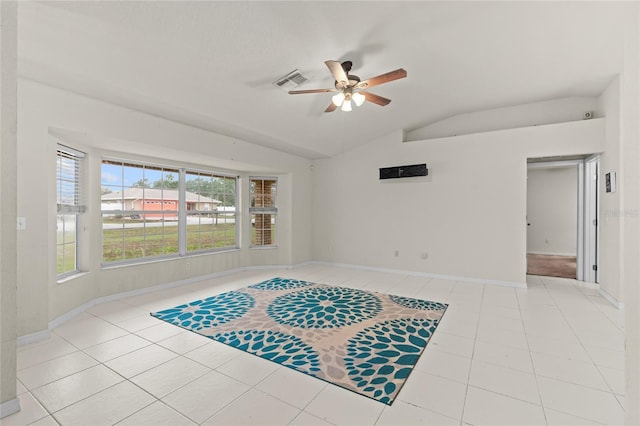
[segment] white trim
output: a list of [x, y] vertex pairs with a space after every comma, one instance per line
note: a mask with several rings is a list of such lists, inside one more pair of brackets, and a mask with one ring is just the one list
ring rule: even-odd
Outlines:
[[319, 261], [311, 261], [308, 263], [321, 265], [347, 268], [352, 269], [358, 269], [371, 271], [401, 274], [412, 276], [416, 276], [441, 279], [471, 283], [496, 285], [515, 288], [527, 288], [527, 283], [486, 279], [461, 276], [456, 276], [424, 272], [375, 267], [360, 265], [336, 263]]
[[121, 261], [114, 261], [105, 263], [101, 263], [101, 270], [107, 270], [133, 266], [164, 262], [172, 260], [183, 259], [188, 259], [192, 257], [211, 255], [222, 253], [228, 253], [237, 251], [241, 251], [239, 247], [234, 247], [232, 248], [223, 248], [204, 251], [190, 252], [183, 256], [176, 254], [162, 255], [144, 258], [138, 258]]
[[606, 300], [619, 310], [624, 310], [624, 303], [619, 301], [607, 292], [600, 287], [599, 290], [599, 294]]
[[576, 159], [572, 160], [560, 160], [556, 161], [552, 160], [548, 161], [540, 162], [527, 163], [527, 167], [530, 169], [546, 168], [558, 168], [576, 166], [583, 163], [584, 159]]
[[18, 347], [46, 340], [50, 337], [51, 334], [49, 330], [45, 330], [37, 332], [17, 337], [17, 345]]
[[65, 274], [58, 275], [56, 283], [59, 284], [63, 284], [86, 275], [88, 275], [88, 273], [89, 272], [76, 270]]
[[0, 419], [16, 413], [20, 411], [20, 404], [18, 398], [13, 398], [15, 399], [10, 400], [0, 403]]
[[81, 314], [94, 305], [93, 300], [79, 306], [64, 314], [56, 318], [48, 323], [48, 330], [50, 330], [77, 316]]
[[[599, 226], [593, 226], [594, 219], [599, 223], [599, 192], [598, 188], [599, 154], [591, 154], [582, 159], [558, 160], [552, 160], [541, 162], [527, 163], [527, 169], [566, 167], [576, 166], [578, 171], [577, 190], [578, 199], [577, 210], [577, 254], [557, 254], [562, 255], [576, 256], [576, 279], [580, 281], [598, 283], [598, 273], [592, 269], [592, 265], [598, 265]], [[541, 254], [556, 255], [555, 253], [529, 252], [533, 254]]]
[[[32, 343], [36, 341], [43, 340], [49, 337], [49, 331], [82, 313], [93, 306], [130, 297], [151, 293], [157, 291], [194, 283], [246, 271], [287, 269], [288, 270], [295, 269], [309, 264], [309, 262], [304, 262], [297, 265], [275, 265], [253, 266], [247, 266], [190, 278], [182, 280], [152, 286], [144, 288], [97, 298], [89, 301], [58, 317], [52, 320], [48, 324], [48, 330], [30, 335], [18, 337], [19, 343], [23, 338], [25, 342], [21, 344]], [[30, 336], [41, 335], [37, 340], [29, 340]]]
[[547, 255], [556, 256], [560, 256], [577, 257], [577, 253], [556, 253], [550, 252], [534, 251], [530, 251], [526, 253], [529, 254]]
[[584, 256], [585, 252], [585, 180], [585, 163], [583, 162], [578, 165], [577, 198], [578, 203], [577, 208], [576, 236], [577, 234], [576, 245], [577, 250], [576, 269], [576, 279], [583, 282], [585, 278], [585, 260]]
[[526, 283], [457, 276], [423, 272], [373, 267], [368, 266], [317, 261], [307, 261], [292, 265], [263, 265], [242, 267], [157, 285], [101, 297], [91, 300], [52, 320], [48, 324], [48, 329], [40, 332], [18, 337], [18, 346], [48, 339], [50, 335], [50, 330], [77, 316], [93, 306], [130, 297], [151, 293], [157, 291], [199, 282], [241, 272], [264, 270], [277, 270], [282, 269], [291, 270], [310, 265], [321, 265], [373, 271], [443, 279], [471, 283], [496, 285], [514, 288], [528, 288]]
[[[186, 255], [187, 251], [187, 212], [186, 189], [186, 172], [184, 168], [179, 168], [178, 189], [178, 253], [182, 256]], [[237, 237], [236, 239], [236, 247], [237, 245]]]
[[598, 275], [597, 271], [593, 270], [593, 265], [598, 265], [598, 249], [599, 239], [598, 234], [600, 225], [594, 225], [594, 221], [599, 224], [599, 155], [594, 155], [585, 160], [584, 171], [584, 234], [583, 281], [598, 283]]

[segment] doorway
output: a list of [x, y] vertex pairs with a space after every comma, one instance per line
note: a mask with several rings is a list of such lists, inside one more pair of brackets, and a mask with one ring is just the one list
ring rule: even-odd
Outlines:
[[574, 158], [564, 157], [537, 159], [528, 159], [527, 192], [527, 274], [568, 278], [597, 283], [597, 257], [598, 235], [597, 227], [598, 197], [598, 172], [599, 160], [598, 156]]

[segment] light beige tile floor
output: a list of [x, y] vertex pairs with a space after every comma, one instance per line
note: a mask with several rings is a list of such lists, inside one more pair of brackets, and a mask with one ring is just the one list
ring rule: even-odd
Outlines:
[[[293, 270], [244, 272], [171, 289], [156, 291], [95, 306], [51, 331], [50, 339], [18, 348], [18, 388], [22, 411], [1, 421], [2, 425], [168, 425], [221, 424], [324, 425], [331, 424], [378, 425], [518, 425], [623, 424], [624, 412], [624, 338], [621, 313], [599, 296], [594, 286], [567, 279], [528, 276], [529, 288], [521, 289], [316, 265]], [[451, 304], [435, 334], [392, 407], [315, 379], [149, 317], [148, 312], [249, 285], [274, 276], [283, 276], [445, 302]]]

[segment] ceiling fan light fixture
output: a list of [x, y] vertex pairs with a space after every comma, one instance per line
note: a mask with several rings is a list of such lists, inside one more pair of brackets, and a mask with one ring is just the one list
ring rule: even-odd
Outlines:
[[333, 96], [332, 95], [332, 100], [333, 104], [339, 107], [342, 105], [345, 98], [345, 96], [343, 92], [341, 92], [337, 94]]
[[364, 95], [360, 93], [353, 93], [351, 99], [352, 97], [352, 99], [356, 105], [356, 106], [360, 106], [364, 103], [365, 99], [366, 99]]
[[367, 101], [381, 106], [385, 106], [389, 104], [391, 100], [367, 91], [363, 94], [356, 91], [368, 89], [372, 87], [387, 83], [407, 77], [407, 71], [401, 68], [373, 77], [363, 81], [357, 76], [348, 73], [350, 72], [352, 65], [351, 61], [345, 61], [341, 63], [337, 61], [327, 60], [325, 63], [331, 73], [334, 80], [334, 88], [299, 90], [291, 90], [287, 92], [293, 95], [298, 94], [339, 92], [332, 97], [332, 101], [325, 110], [327, 113], [335, 111], [339, 106], [344, 112], [352, 111], [352, 100], [358, 107]]

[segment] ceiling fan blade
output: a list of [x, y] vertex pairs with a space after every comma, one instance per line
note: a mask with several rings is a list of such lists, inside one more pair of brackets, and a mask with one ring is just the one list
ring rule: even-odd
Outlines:
[[386, 83], [406, 77], [408, 72], [401, 68], [372, 78], [362, 81], [355, 86], [355, 87], [364, 89]]
[[339, 88], [344, 88], [349, 84], [347, 75], [344, 70], [341, 63], [337, 61], [327, 60], [325, 63], [331, 72], [336, 82], [336, 86]]
[[332, 101], [332, 104], [331, 102], [327, 108], [326, 108], [324, 112], [332, 112], [337, 109], [337, 107]]
[[359, 92], [364, 95], [366, 100], [381, 106], [385, 106], [389, 104], [391, 101], [390, 99], [368, 92]]
[[292, 94], [300, 94], [319, 93], [334, 92], [338, 90], [333, 88], [332, 88], [329, 88], [325, 89], [317, 89], [297, 90], [290, 91], [287, 93]]

